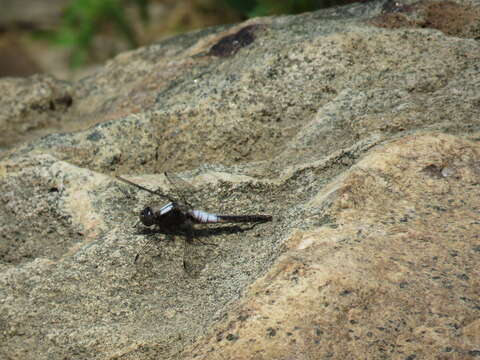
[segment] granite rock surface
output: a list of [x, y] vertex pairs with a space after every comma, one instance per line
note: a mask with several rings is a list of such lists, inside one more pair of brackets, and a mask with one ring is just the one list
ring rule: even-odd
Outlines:
[[[59, 82], [49, 76], [1, 80], [0, 126], [2, 130], [0, 168], [0, 358], [45, 359], [169, 359], [173, 358], [238, 359], [420, 359], [466, 359], [480, 356], [480, 237], [480, 20], [479, 1], [415, 2], [377, 1], [293, 16], [253, 19], [241, 24], [200, 30], [117, 56], [94, 74], [76, 83]], [[270, 213], [275, 220], [252, 228], [224, 226], [197, 227], [196, 235], [217, 246], [198, 246], [206, 264], [197, 278], [188, 276], [182, 269], [183, 238], [168, 241], [160, 236], [152, 250], [143, 254], [138, 265], [132, 261], [150, 237], [133, 227], [140, 209], [157, 198], [115, 179], [118, 174], [152, 189], [173, 190], [161, 172], [176, 172], [196, 188], [195, 201], [204, 210], [233, 214]]]

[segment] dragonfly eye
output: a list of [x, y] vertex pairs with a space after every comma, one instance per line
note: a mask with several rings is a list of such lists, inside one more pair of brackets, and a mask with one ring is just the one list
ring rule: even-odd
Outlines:
[[154, 216], [154, 214], [151, 208], [150, 207], [146, 207], [146, 208], [142, 210], [139, 216], [140, 220], [145, 226], [149, 226], [154, 225], [155, 221]]

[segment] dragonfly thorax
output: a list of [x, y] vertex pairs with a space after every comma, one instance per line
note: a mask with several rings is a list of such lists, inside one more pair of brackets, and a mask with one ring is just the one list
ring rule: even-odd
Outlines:
[[143, 209], [140, 213], [139, 217], [140, 221], [143, 225], [148, 226], [157, 225], [166, 228], [174, 226], [178, 226], [185, 222], [186, 218], [184, 213], [181, 211], [176, 203], [171, 202], [160, 208], [153, 208], [148, 206]]

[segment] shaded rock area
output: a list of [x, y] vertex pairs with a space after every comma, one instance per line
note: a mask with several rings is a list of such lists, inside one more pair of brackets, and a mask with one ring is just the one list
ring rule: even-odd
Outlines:
[[[252, 359], [368, 359], [474, 358], [480, 354], [480, 274], [477, 266], [480, 259], [480, 81], [479, 2], [391, 2], [379, 1], [293, 16], [253, 19], [242, 24], [200, 30], [117, 56], [93, 75], [73, 84], [46, 77], [1, 80], [0, 127], [6, 129], [0, 163], [0, 354], [2, 358], [47, 359], [169, 359], [173, 358]], [[151, 189], [173, 190], [161, 172], [178, 172], [196, 188], [195, 201], [204, 210], [236, 214], [273, 214], [274, 220], [249, 229], [243, 226], [197, 226], [196, 237], [213, 245], [197, 245], [205, 255], [205, 267], [197, 278], [189, 277], [182, 269], [183, 240], [161, 240], [134, 265], [134, 257], [152, 237], [133, 226], [145, 204], [161, 199], [114, 179], [118, 174]], [[452, 12], [471, 15], [453, 22]]]

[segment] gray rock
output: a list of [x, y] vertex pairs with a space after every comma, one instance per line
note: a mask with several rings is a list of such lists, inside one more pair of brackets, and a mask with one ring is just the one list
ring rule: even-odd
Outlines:
[[[242, 24], [201, 30], [118, 56], [91, 76], [73, 84], [54, 85], [72, 97], [68, 109], [50, 108], [41, 123], [29, 104], [56, 98], [48, 92], [39, 100], [33, 95], [41, 79], [30, 79], [32, 90], [13, 79], [8, 86], [27, 90], [2, 102], [0, 124], [18, 124], [11, 132], [22, 135], [22, 125], [53, 134], [29, 141], [2, 139], [6, 149], [0, 161], [0, 320], [1, 338], [0, 356], [7, 358], [241, 358], [404, 358], [473, 357], [479, 349], [478, 261], [480, 256], [478, 234], [480, 107], [480, 47], [472, 20], [479, 8], [479, 2], [451, 2], [440, 17], [434, 3], [373, 2], [293, 16], [253, 19]], [[154, 198], [113, 178], [118, 173], [146, 186], [170, 191], [160, 172], [179, 172], [198, 189], [198, 201], [205, 210], [233, 213], [271, 213], [275, 220], [248, 231], [211, 230], [208, 242], [212, 242], [204, 270], [196, 280], [182, 270], [183, 242], [158, 240], [158, 247], [143, 255], [140, 265], [132, 261], [147, 239], [132, 227], [140, 210]], [[457, 14], [468, 14], [463, 25]]]
[[48, 75], [35, 75], [28, 78], [0, 78], [0, 91], [2, 95], [0, 99], [0, 149], [15, 145], [22, 141], [30, 140], [52, 132], [62, 130], [70, 108], [73, 102], [73, 92], [72, 85], [63, 81], [59, 81]]

